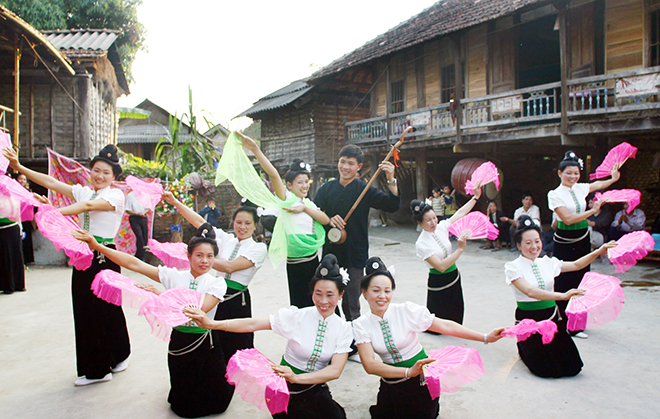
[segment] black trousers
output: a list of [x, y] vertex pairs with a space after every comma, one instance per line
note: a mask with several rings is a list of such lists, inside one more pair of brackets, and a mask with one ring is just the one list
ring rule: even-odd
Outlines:
[[306, 262], [292, 264], [287, 262], [287, 273], [289, 293], [290, 300], [290, 304], [299, 308], [308, 307], [313, 305], [309, 284], [314, 275], [319, 263], [318, 258], [314, 258]]
[[144, 247], [147, 243], [148, 239], [148, 221], [147, 217], [144, 217], [131, 215], [129, 218], [129, 222], [134, 233], [136, 237], [136, 252], [135, 256], [140, 260], [144, 260], [145, 256], [145, 251]]
[[[0, 228], [0, 271], [0, 289], [8, 294], [25, 289], [25, 284], [24, 263], [21, 246], [20, 227], [16, 224], [11, 227]], [[0, 225], [0, 227], [4, 227], [4, 225]]]
[[[577, 242], [569, 244], [564, 243], [555, 236], [553, 256], [563, 261], [574, 261], [586, 255], [591, 252], [591, 246], [589, 233], [584, 238]], [[590, 265], [578, 271], [568, 272], [562, 273], [555, 278], [555, 286], [554, 288], [556, 292], [565, 292], [571, 289], [578, 287], [585, 273], [590, 271]], [[578, 230], [557, 230], [556, 234], [564, 238], [571, 239], [582, 237], [587, 232], [587, 228]], [[565, 311], [568, 301], [556, 301], [561, 317], [566, 318]], [[578, 333], [576, 330], [573, 334]]]
[[421, 375], [399, 383], [394, 384], [385, 382], [381, 379], [376, 405], [371, 406], [369, 410], [372, 418], [376, 419], [403, 418], [428, 419], [434, 419], [438, 417], [439, 411], [439, 398], [433, 400], [426, 385], [421, 385]]
[[333, 399], [327, 384], [308, 385], [294, 384], [287, 382], [290, 393], [291, 391], [287, 412], [283, 412], [273, 415], [273, 418], [280, 419], [286, 418], [299, 419], [345, 419], [346, 415], [342, 406]]
[[130, 355], [130, 343], [124, 315], [122, 307], [108, 303], [96, 297], [91, 290], [91, 284], [96, 274], [104, 269], [110, 269], [120, 273], [120, 267], [108, 259], [100, 264], [99, 253], [95, 251], [92, 265], [86, 271], [80, 271], [74, 268], [72, 275], [72, 293], [75, 333], [77, 366], [78, 376], [84, 376], [89, 379], [103, 378], [113, 368]]
[[[454, 321], [462, 325], [464, 314], [464, 302], [459, 270], [457, 269], [453, 271], [440, 274], [429, 273], [428, 281], [427, 300], [427, 309], [437, 317]], [[444, 288], [436, 292], [430, 289]], [[450, 286], [455, 280], [456, 282]]]

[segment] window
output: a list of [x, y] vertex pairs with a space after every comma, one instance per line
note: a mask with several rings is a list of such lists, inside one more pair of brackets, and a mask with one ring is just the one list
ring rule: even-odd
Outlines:
[[403, 112], [405, 108], [404, 103], [404, 80], [400, 80], [391, 83], [391, 113], [396, 113]]
[[650, 15], [650, 37], [649, 48], [650, 66], [656, 66], [660, 65], [660, 10], [655, 10]]
[[441, 84], [440, 99], [440, 103], [448, 103], [452, 97], [454, 93], [455, 89], [455, 68], [453, 64], [446, 66], [441, 68]]

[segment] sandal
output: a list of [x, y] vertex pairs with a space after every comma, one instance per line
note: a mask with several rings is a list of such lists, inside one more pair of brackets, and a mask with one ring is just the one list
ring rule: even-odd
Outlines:
[[480, 249], [493, 249], [493, 246], [489, 244], [488, 245], [484, 245], [480, 246]]
[[494, 252], [502, 250], [502, 248], [498, 246], [496, 247], [495, 247], [490, 251]]

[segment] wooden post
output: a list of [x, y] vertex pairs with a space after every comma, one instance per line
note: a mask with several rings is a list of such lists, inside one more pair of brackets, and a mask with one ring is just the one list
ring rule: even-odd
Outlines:
[[560, 47], [561, 87], [561, 120], [560, 131], [562, 135], [568, 135], [568, 118], [567, 114], [569, 103], [569, 98], [567, 82], [568, 76], [568, 46], [566, 21], [566, 8], [562, 7], [558, 12]]
[[452, 37], [454, 49], [454, 56], [455, 78], [456, 76], [454, 97], [456, 114], [455, 122], [456, 128], [456, 144], [462, 144], [461, 131], [462, 105], [461, 102], [464, 88], [463, 83], [463, 71], [461, 57], [460, 35], [457, 34]]
[[29, 108], [29, 157], [34, 159], [34, 81], [32, 80], [30, 84]]
[[20, 130], [19, 122], [20, 106], [20, 62], [21, 58], [20, 39], [17, 33], [14, 43], [14, 114], [13, 112], [14, 120], [14, 129], [13, 131], [14, 147], [18, 153], [20, 146], [19, 136]]
[[416, 167], [415, 166], [416, 172], [415, 174], [416, 178], [416, 198], [424, 202], [428, 189], [427, 162], [427, 156], [425, 151], [420, 150], [415, 157]]
[[391, 95], [390, 70], [391, 58], [390, 61], [387, 65], [386, 70], [386, 117], [385, 121], [386, 123], [385, 127], [386, 135], [386, 143], [390, 146], [390, 137], [391, 133], [390, 126], [390, 117]]

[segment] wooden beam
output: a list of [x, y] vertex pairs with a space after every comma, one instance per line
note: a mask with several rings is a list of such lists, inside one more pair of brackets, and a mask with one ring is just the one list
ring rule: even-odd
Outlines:
[[452, 43], [454, 50], [455, 83], [454, 99], [456, 116], [455, 120], [456, 130], [456, 144], [460, 144], [462, 141], [461, 122], [462, 114], [462, 106], [461, 101], [463, 98], [463, 92], [464, 88], [463, 81], [462, 52], [460, 34], [456, 34], [450, 38], [452, 38]]
[[558, 9], [559, 34], [560, 42], [560, 65], [561, 69], [560, 73], [561, 79], [561, 122], [560, 129], [562, 134], [568, 134], [568, 115], [567, 115], [569, 103], [568, 96], [568, 86], [567, 86], [569, 66], [568, 61], [568, 50], [566, 8], [564, 7]]
[[390, 118], [391, 96], [391, 89], [390, 72], [391, 58], [390, 61], [387, 65], [386, 70], [386, 107], [385, 111], [386, 111], [385, 117], [386, 126], [385, 124], [386, 132], [386, 141], [388, 144], [390, 143], [389, 138], [392, 135], [390, 123]]
[[19, 139], [20, 129], [20, 73], [21, 49], [21, 40], [17, 34], [14, 41], [14, 111], [13, 118], [14, 122], [13, 133], [14, 147], [18, 153], [20, 147], [20, 143]]
[[31, 82], [30, 85], [29, 108], [29, 157], [32, 158], [34, 157], [34, 82]]

